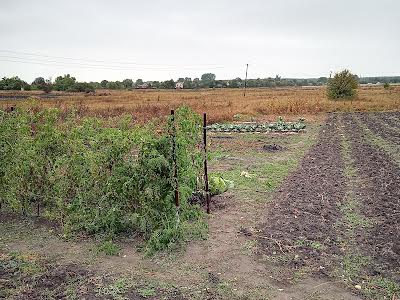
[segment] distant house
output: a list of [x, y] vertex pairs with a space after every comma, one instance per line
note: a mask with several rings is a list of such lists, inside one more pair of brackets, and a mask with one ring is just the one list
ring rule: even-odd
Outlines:
[[152, 88], [152, 87], [150, 83], [144, 83], [140, 85], [138, 85], [137, 84], [136, 89], [147, 89]]
[[184, 82], [177, 82], [175, 85], [175, 89], [183, 89], [184, 87]]

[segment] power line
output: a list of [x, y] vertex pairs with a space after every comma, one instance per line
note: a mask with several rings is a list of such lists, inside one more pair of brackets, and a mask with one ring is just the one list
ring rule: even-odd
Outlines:
[[[85, 58], [77, 58], [58, 56], [54, 56], [43, 54], [28, 52], [16, 51], [10, 50], [0, 49], [0, 52], [6, 53], [10, 53], [18, 55], [30, 56], [39, 57], [39, 59], [48, 58], [55, 60], [69, 60], [81, 62], [88, 62], [94, 64], [102, 63], [109, 64], [114, 64], [144, 66], [149, 66], [165, 68], [176, 67], [183, 67], [178, 65], [172, 65], [150, 64], [146, 64], [129, 61], [102, 60], [97, 60]], [[190, 65], [183, 68], [222, 68], [222, 65], [210, 64], [205, 64], [203, 65]], [[23, 59], [32, 59], [27, 57], [23, 57]], [[67, 62], [70, 63], [72, 62]]]
[[[182, 67], [178, 66], [170, 67], [143, 67], [145, 66], [133, 68], [128, 66], [105, 65], [97, 64], [92, 64], [73, 62], [66, 62], [54, 60], [40, 59], [28, 59], [24, 57], [3, 55], [0, 55], [0, 60], [4, 61], [25, 63], [40, 64], [51, 66], [63, 66], [67, 67], [74, 66], [90, 68], [99, 69], [125, 70], [129, 71], [130, 70], [155, 70], [162, 71], [182, 69], [183, 70], [194, 70], [195, 68], [190, 67], [186, 66]], [[201, 69], [210, 69], [210, 67], [205, 67]], [[215, 67], [211, 69], [217, 69], [217, 67]], [[223, 67], [219, 67], [218, 69], [224, 68]]]

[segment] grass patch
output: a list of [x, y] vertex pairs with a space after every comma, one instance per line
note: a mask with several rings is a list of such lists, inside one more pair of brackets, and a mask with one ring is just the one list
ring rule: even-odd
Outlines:
[[140, 296], [145, 298], [152, 297], [156, 295], [156, 290], [152, 287], [140, 287], [142, 288], [138, 288], [137, 291]]
[[106, 286], [103, 286], [99, 288], [98, 293], [97, 291], [98, 296], [109, 296], [113, 299], [118, 300], [124, 300], [126, 299], [124, 295], [129, 289], [132, 285], [125, 279], [119, 279], [114, 282]]
[[346, 226], [352, 230], [356, 230], [358, 228], [367, 228], [372, 226], [371, 221], [358, 213], [356, 212], [359, 208], [359, 203], [349, 196], [348, 196], [346, 201], [345, 202], [340, 208], [341, 212], [343, 213], [344, 223]]
[[296, 246], [303, 247], [307, 247], [311, 249], [318, 250], [322, 250], [326, 247], [323, 244], [317, 241], [308, 240], [300, 239], [295, 241]]
[[103, 253], [106, 255], [112, 256], [114, 255], [118, 255], [121, 249], [118, 245], [114, 243], [110, 240], [106, 241], [104, 241], [104, 242], [97, 246], [97, 253]]
[[400, 292], [400, 285], [393, 281], [386, 278], [380, 276], [376, 276], [378, 277], [368, 278], [363, 290], [364, 295], [371, 299], [382, 299], [382, 296], [386, 297], [386, 299], [396, 299], [395, 296], [399, 296]]
[[[273, 144], [284, 145], [285, 151], [271, 153], [258, 149], [251, 148], [247, 151], [243, 150], [239, 150], [221, 151], [217, 148], [211, 155], [213, 159], [210, 166], [217, 166], [217, 172], [211, 172], [215, 175], [234, 182], [233, 192], [241, 199], [249, 201], [268, 201], [272, 193], [297, 166], [299, 160], [303, 157], [306, 150], [314, 144], [318, 132], [321, 127], [316, 124], [309, 124], [306, 132], [295, 134], [283, 134], [279, 135], [271, 134], [235, 134], [235, 139], [261, 142], [267, 144]], [[220, 161], [227, 170], [219, 171], [218, 168]], [[230, 158], [229, 162], [225, 158]]]
[[361, 274], [362, 269], [367, 266], [370, 260], [370, 259], [358, 253], [347, 253], [343, 258], [341, 265], [342, 268], [339, 272], [342, 278], [346, 281], [350, 283], [358, 283], [357, 281]]

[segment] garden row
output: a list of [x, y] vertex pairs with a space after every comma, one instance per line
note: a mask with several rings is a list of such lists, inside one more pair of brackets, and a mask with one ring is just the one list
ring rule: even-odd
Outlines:
[[306, 126], [303, 119], [301, 119], [297, 122], [286, 122], [280, 117], [277, 122], [267, 123], [259, 123], [225, 124], [213, 124], [207, 127], [208, 130], [212, 132], [267, 132], [271, 131], [274, 132], [297, 132], [301, 130], [305, 129]]

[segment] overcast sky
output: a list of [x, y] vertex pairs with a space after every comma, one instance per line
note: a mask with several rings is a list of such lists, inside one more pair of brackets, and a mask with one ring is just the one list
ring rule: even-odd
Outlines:
[[242, 1], [229, 0], [143, 1], [130, 0], [97, 1], [71, 0], [66, 1], [44, 0], [29, 1], [15, 0], [0, 0], [0, 76], [19, 76], [29, 82], [39, 76], [48, 77], [68, 73], [83, 81], [120, 80], [127, 78], [150, 80], [163, 80], [182, 77], [198, 77], [207, 72], [216, 73], [217, 79], [244, 78], [245, 64], [249, 62], [249, 78], [274, 77], [277, 73], [283, 77], [312, 77], [329, 76], [329, 72], [348, 68], [360, 76], [389, 75], [400, 75], [400, 0], [329, 0], [253, 0]]

